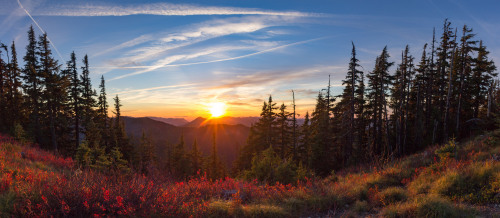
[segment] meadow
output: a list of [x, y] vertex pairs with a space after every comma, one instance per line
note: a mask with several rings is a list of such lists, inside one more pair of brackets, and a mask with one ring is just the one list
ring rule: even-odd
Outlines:
[[228, 178], [212, 181], [202, 173], [185, 181], [174, 181], [158, 172], [144, 175], [134, 173], [102, 172], [90, 169], [79, 170], [71, 158], [63, 158], [38, 148], [33, 144], [17, 141], [6, 135], [0, 136], [0, 213], [1, 217], [20, 216], [40, 217], [55, 216], [91, 216], [95, 217], [110, 216], [156, 216], [179, 217], [280, 217], [325, 216], [341, 217], [358, 216], [411, 217], [467, 217], [479, 215], [498, 216], [500, 211], [500, 142], [493, 132], [458, 144], [452, 141], [445, 145], [432, 147], [422, 152], [390, 162], [354, 167], [331, 175], [326, 178], [307, 178], [294, 184], [263, 184], [256, 181], [246, 181], [234, 178]]

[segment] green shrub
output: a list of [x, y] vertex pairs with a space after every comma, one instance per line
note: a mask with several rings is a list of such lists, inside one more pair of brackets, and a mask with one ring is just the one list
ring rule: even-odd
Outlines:
[[231, 217], [230, 210], [231, 212], [231, 206], [230, 202], [226, 201], [212, 201], [209, 205], [209, 217], [219, 218], [224, 217]]
[[252, 161], [252, 166], [250, 170], [244, 172], [244, 178], [247, 180], [251, 180], [256, 179], [262, 182], [273, 184], [277, 182], [284, 184], [288, 184], [296, 182], [296, 168], [293, 163], [289, 160], [281, 160], [274, 152], [272, 148], [268, 148], [261, 153], [255, 156]]
[[28, 141], [28, 138], [25, 131], [24, 130], [21, 124], [17, 123], [15, 123], [12, 128], [12, 133], [14, 138], [19, 141], [21, 142], [25, 142]]
[[[243, 206], [242, 208], [243, 216], [246, 217], [252, 217], [261, 218], [270, 217], [274, 218], [279, 217], [290, 217], [290, 214], [289, 214], [282, 208], [278, 206], [273, 205], [259, 204], [255, 204], [253, 205]], [[235, 214], [235, 217], [242, 217], [241, 214]]]
[[383, 205], [387, 205], [397, 203], [395, 202], [405, 201], [408, 197], [406, 190], [400, 187], [391, 187], [389, 188], [388, 188], [379, 193], [380, 197], [380, 199]]
[[91, 153], [91, 149], [88, 146], [88, 145], [87, 141], [82, 141], [77, 149], [75, 159], [78, 164], [83, 167], [87, 167], [91, 165], [93, 161]]
[[500, 171], [500, 163], [494, 164], [490, 162], [482, 162], [473, 164], [460, 171], [451, 171], [446, 174], [436, 181], [434, 183], [430, 192], [450, 197], [452, 199], [463, 200], [472, 203], [500, 203], [498, 195], [499, 188], [497, 186], [498, 179], [495, 177]]
[[473, 217], [474, 211], [455, 205], [448, 200], [432, 195], [425, 196], [415, 199], [415, 201], [391, 205], [383, 209], [381, 213], [384, 217], [434, 217], [438, 218], [445, 217]]
[[373, 178], [369, 181], [367, 183], [369, 187], [373, 187], [384, 188], [395, 186], [399, 186], [401, 185], [401, 181], [398, 175], [392, 174], [386, 174], [382, 175], [378, 175]]
[[435, 154], [439, 156], [441, 160], [445, 160], [452, 157], [456, 156], [457, 146], [454, 138], [452, 138], [448, 143], [439, 148], [435, 151]]
[[10, 143], [6, 142], [5, 142], [1, 144], [0, 149], [6, 151], [7, 153], [11, 153], [20, 152], [22, 150], [21, 147], [15, 144]]
[[358, 212], [366, 212], [370, 210], [370, 207], [367, 201], [356, 201], [353, 206], [352, 209], [353, 211]]
[[333, 208], [337, 207], [341, 205], [345, 205], [343, 199], [338, 196], [330, 194], [331, 195], [319, 196], [312, 196], [306, 199], [305, 200], [306, 206], [307, 204], [308, 211], [318, 212], [322, 211], [326, 211]]
[[445, 199], [433, 196], [427, 196], [426, 198], [422, 198], [421, 200], [417, 202], [415, 209], [415, 216], [418, 217], [470, 217], [472, 216], [471, 212], [463, 208], [456, 206], [451, 202]]
[[294, 214], [299, 214], [306, 210], [308, 208], [306, 208], [307, 206], [305, 200], [293, 197], [284, 200], [284, 203], [287, 210]]
[[1, 194], [0, 195], [0, 217], [14, 217], [12, 213], [13, 213], [14, 208], [14, 204], [16, 200], [16, 193], [13, 191], [8, 191]]

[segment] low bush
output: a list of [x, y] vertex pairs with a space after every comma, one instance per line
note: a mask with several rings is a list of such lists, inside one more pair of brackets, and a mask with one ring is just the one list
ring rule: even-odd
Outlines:
[[500, 174], [500, 163], [482, 162], [472, 164], [464, 169], [455, 171], [451, 171], [446, 174], [436, 181], [433, 185], [431, 192], [449, 197], [454, 200], [460, 200], [472, 203], [500, 203], [500, 200], [498, 194], [499, 189], [497, 186], [498, 180], [496, 177], [499, 172]]
[[454, 138], [453, 138], [446, 144], [437, 149], [435, 152], [440, 158], [440, 160], [445, 160], [455, 156], [457, 150], [457, 146]]
[[475, 212], [469, 209], [456, 205], [448, 200], [432, 195], [422, 197], [418, 198], [411, 202], [402, 203], [393, 205], [387, 207], [382, 210], [381, 215], [388, 217], [434, 217], [438, 218], [445, 217], [472, 217]]
[[384, 190], [379, 193], [381, 202], [384, 205], [388, 205], [393, 204], [397, 202], [405, 201], [408, 197], [406, 190], [400, 187], [391, 187]]
[[352, 209], [352, 211], [360, 213], [358, 212], [366, 212], [370, 210], [370, 206], [367, 201], [356, 201], [353, 206]]

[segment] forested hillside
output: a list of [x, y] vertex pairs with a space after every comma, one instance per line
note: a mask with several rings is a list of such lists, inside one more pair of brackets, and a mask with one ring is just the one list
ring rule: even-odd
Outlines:
[[155, 148], [155, 152], [158, 161], [162, 165], [167, 164], [168, 157], [168, 150], [173, 148], [173, 146], [179, 143], [181, 136], [183, 136], [186, 150], [191, 150], [196, 141], [202, 156], [209, 156], [213, 145], [213, 135], [216, 134], [216, 140], [218, 155], [228, 169], [231, 167], [237, 156], [239, 149], [245, 144], [249, 134], [249, 128], [242, 125], [235, 125], [217, 124], [205, 125], [198, 127], [180, 127], [174, 126], [147, 118], [140, 118], [124, 117], [125, 129], [128, 135], [135, 139], [140, 140], [143, 130], [151, 140]]

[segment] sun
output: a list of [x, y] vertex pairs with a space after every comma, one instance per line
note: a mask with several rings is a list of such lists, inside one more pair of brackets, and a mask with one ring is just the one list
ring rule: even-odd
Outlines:
[[214, 102], [209, 104], [210, 106], [209, 110], [212, 118], [216, 118], [221, 116], [225, 114], [226, 112], [226, 104], [222, 102]]

